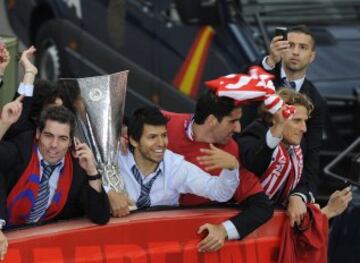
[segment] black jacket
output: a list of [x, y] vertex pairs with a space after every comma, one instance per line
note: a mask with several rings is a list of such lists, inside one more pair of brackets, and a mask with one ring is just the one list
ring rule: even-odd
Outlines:
[[[237, 141], [239, 145], [241, 150], [240, 157], [242, 164], [249, 170], [254, 173], [260, 178], [268, 168], [271, 162], [274, 150], [268, 147], [266, 141], [266, 134], [269, 128], [264, 122], [260, 121], [255, 121], [247, 127], [243, 132], [241, 137], [237, 138]], [[309, 193], [310, 190], [307, 177], [306, 178], [303, 173], [299, 183], [293, 191], [294, 192], [299, 192], [305, 195], [309, 201], [311, 197]]]
[[[94, 223], [101, 224], [107, 223], [110, 217], [110, 205], [107, 195], [104, 190], [100, 193], [99, 193], [89, 186], [86, 173], [79, 165], [78, 161], [73, 158], [73, 179], [66, 203], [62, 210], [53, 220], [74, 218], [85, 215], [91, 219]], [[6, 212], [6, 197], [10, 192], [22, 175], [30, 160], [32, 153], [32, 148], [34, 135], [34, 131], [29, 131], [20, 134], [9, 140], [0, 142], [0, 218], [5, 220]]]
[[[323, 130], [325, 126], [325, 122], [327, 109], [326, 102], [312, 83], [312, 82], [305, 78], [303, 85], [300, 89], [300, 93], [307, 95], [311, 100], [314, 106], [314, 110], [311, 115], [311, 117], [307, 122], [307, 130], [301, 143], [304, 156], [304, 166], [303, 177], [305, 177], [308, 182], [309, 188], [312, 193], [316, 194], [319, 180], [319, 153], [321, 146]], [[244, 108], [242, 124], [246, 126], [256, 119], [257, 115], [257, 106], [252, 105]], [[269, 72], [275, 75], [274, 83], [276, 88], [280, 87], [281, 77], [281, 63], [276, 65], [274, 70]]]

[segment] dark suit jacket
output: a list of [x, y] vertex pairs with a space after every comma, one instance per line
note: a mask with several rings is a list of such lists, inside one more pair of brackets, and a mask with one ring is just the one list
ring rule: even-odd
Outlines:
[[[303, 175], [308, 179], [310, 189], [313, 193], [317, 193], [316, 192], [317, 185], [319, 181], [318, 175], [319, 169], [319, 152], [321, 147], [323, 130], [325, 126], [325, 121], [327, 109], [326, 102], [323, 98], [319, 93], [315, 86], [310, 81], [305, 78], [305, 81], [300, 89], [300, 93], [307, 95], [311, 100], [315, 108], [311, 115], [311, 117], [307, 123], [307, 131], [304, 135], [304, 138], [301, 144], [302, 149], [304, 154], [304, 170]], [[275, 69], [276, 79], [275, 85], [279, 87], [280, 75], [280, 69], [282, 65], [278, 64]]]
[[[82, 216], [85, 214], [95, 223], [99, 224], [103, 224], [107, 223], [110, 217], [110, 207], [108, 197], [104, 190], [100, 193], [99, 193], [89, 186], [86, 173], [79, 165], [77, 160], [73, 158], [73, 179], [67, 200], [65, 205], [61, 212], [53, 220], [65, 219]], [[29, 131], [20, 134], [10, 140], [0, 142], [0, 200], [0, 218], [4, 219], [6, 214], [6, 197], [18, 181], [30, 160], [32, 152], [32, 147], [34, 135], [34, 131]]]
[[[266, 143], [266, 134], [269, 128], [264, 122], [260, 121], [255, 121], [251, 124], [243, 131], [242, 136], [237, 139], [241, 150], [240, 156], [242, 164], [249, 170], [254, 173], [260, 178], [268, 168], [271, 162], [272, 156], [275, 149], [269, 148]], [[309, 201], [311, 199], [307, 179], [303, 174], [301, 178], [299, 183], [293, 191], [294, 192], [299, 192], [305, 195]]]
[[[319, 155], [322, 139], [323, 130], [325, 126], [325, 121], [327, 109], [326, 102], [312, 83], [305, 78], [305, 80], [299, 92], [307, 95], [311, 100], [315, 107], [307, 124], [307, 131], [305, 134], [301, 144], [304, 156], [304, 167], [303, 176], [308, 182], [309, 188], [315, 195], [316, 193], [319, 180], [318, 174], [319, 170]], [[242, 124], [245, 126], [255, 120], [257, 115], [257, 106], [249, 106], [244, 108]], [[274, 70], [269, 72], [275, 75], [274, 83], [276, 88], [280, 87], [281, 75], [280, 77], [281, 67], [280, 63], [276, 65]]]

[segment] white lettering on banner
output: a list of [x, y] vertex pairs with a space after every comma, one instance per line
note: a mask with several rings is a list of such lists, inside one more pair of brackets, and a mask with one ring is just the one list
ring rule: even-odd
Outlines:
[[75, 9], [76, 14], [79, 19], [82, 19], [82, 13], [81, 4], [81, 0], [63, 0], [69, 8], [74, 7]]

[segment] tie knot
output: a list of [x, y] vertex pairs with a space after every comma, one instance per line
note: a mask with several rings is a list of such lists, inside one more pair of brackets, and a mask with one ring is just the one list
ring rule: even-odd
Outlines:
[[133, 167], [131, 169], [134, 176], [137, 181], [141, 186], [142, 184], [142, 177], [140, 173], [140, 172], [136, 166], [137, 165], [133, 165]]
[[47, 180], [51, 175], [52, 173], [56, 168], [57, 167], [61, 164], [61, 162], [57, 162], [59, 163], [53, 165], [51, 164], [46, 164], [44, 160], [41, 160], [41, 165], [43, 169], [43, 175]]
[[294, 81], [290, 81], [289, 83], [291, 88], [294, 89], [296, 89], [296, 83]]
[[285, 87], [293, 89], [296, 89], [296, 85], [295, 81], [287, 81], [289, 80], [285, 77], [284, 76], [281, 80], [280, 85], [281, 87]]

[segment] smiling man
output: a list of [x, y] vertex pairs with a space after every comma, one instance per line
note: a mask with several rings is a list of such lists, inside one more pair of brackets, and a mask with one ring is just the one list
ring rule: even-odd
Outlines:
[[[213, 146], [208, 152], [208, 154], [218, 160], [217, 165], [223, 169], [219, 177], [215, 177], [211, 176], [196, 166], [186, 161], [183, 156], [174, 153], [167, 149], [168, 141], [166, 124], [168, 120], [163, 115], [160, 110], [154, 107], [140, 108], [134, 113], [128, 127], [129, 147], [130, 151], [125, 154], [119, 154], [119, 161], [120, 173], [123, 177], [129, 196], [136, 204], [139, 209], [147, 208], [152, 206], [165, 205], [175, 206], [179, 204], [179, 198], [181, 193], [193, 193], [216, 201], [223, 202], [228, 201], [233, 195], [239, 183], [238, 169], [239, 165], [237, 159], [233, 156]], [[110, 202], [116, 202], [115, 198], [110, 194]], [[121, 193], [114, 193], [119, 196]]]
[[[0, 226], [9, 228], [29, 224], [35, 224], [47, 222], [51, 220], [64, 219], [81, 216], [85, 214], [94, 222], [98, 224], [105, 224], [110, 218], [110, 208], [107, 196], [102, 189], [101, 176], [97, 170], [93, 154], [88, 146], [84, 143], [78, 142], [73, 148], [73, 157], [70, 151], [72, 145], [75, 122], [73, 114], [63, 106], [58, 107], [49, 107], [41, 114], [36, 134], [32, 130], [20, 134], [9, 140], [0, 142]], [[3, 109], [0, 121], [0, 134], [4, 133], [10, 126], [18, 120], [22, 106], [19, 98]], [[3, 259], [7, 249], [7, 243], [6, 238], [0, 230], [0, 255]]]
[[[235, 133], [239, 133], [241, 130], [240, 120], [242, 116], [242, 110], [241, 103], [230, 98], [217, 96], [214, 91], [209, 91], [197, 100], [196, 108], [194, 114], [165, 113], [169, 118], [168, 126], [169, 145], [169, 149], [184, 156], [186, 160], [192, 163], [216, 177], [220, 174], [220, 169], [207, 170], [211, 164], [211, 159], [205, 155], [204, 149], [211, 149], [213, 143], [217, 147], [239, 159], [239, 148], [236, 142], [231, 138]], [[198, 245], [198, 249], [203, 252], [210, 251], [215, 251], [219, 249], [224, 245], [226, 240], [244, 239], [248, 234], [271, 218], [273, 212], [273, 208], [269, 199], [264, 192], [256, 176], [240, 167], [240, 176], [241, 182], [234, 195], [231, 201], [233, 206], [237, 207], [242, 211], [227, 220], [215, 224], [208, 223], [200, 226], [199, 231], [207, 232], [207, 234]], [[189, 206], [213, 203], [208, 199], [204, 198], [195, 194], [186, 194], [181, 196], [180, 200], [180, 204], [184, 206]]]

